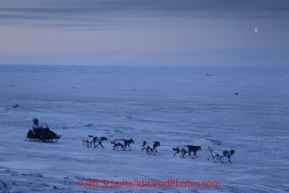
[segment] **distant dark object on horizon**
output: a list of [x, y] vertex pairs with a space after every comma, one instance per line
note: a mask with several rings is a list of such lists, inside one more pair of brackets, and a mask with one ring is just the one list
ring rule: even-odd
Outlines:
[[17, 108], [21, 105], [15, 104], [10, 107]]
[[95, 126], [91, 123], [89, 123], [83, 126], [87, 127], [90, 127]]
[[235, 95], [238, 95], [238, 93], [235, 93]]
[[217, 76], [217, 74], [214, 75], [210, 74], [206, 74], [206, 76]]
[[10, 85], [13, 86], [15, 85]]
[[75, 87], [72, 88], [75, 89]]

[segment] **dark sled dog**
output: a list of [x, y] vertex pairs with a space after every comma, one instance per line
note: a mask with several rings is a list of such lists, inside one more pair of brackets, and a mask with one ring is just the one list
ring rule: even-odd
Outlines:
[[[201, 146], [185, 145], [187, 146], [179, 146], [175, 148], [172, 149], [177, 152], [174, 154], [174, 158], [176, 154], [180, 152], [182, 153], [181, 157], [184, 158], [185, 158], [184, 155], [188, 153], [188, 155], [192, 157], [192, 158], [193, 160], [194, 158], [193, 156], [194, 156], [197, 158], [197, 151], [201, 150]], [[192, 156], [191, 153], [192, 152], [195, 154]]]
[[99, 138], [97, 137], [93, 137], [93, 143], [95, 148], [99, 145], [101, 145], [101, 147], [105, 148], [104, 147], [102, 144], [102, 141], [106, 141], [109, 140], [105, 137], [101, 137]]

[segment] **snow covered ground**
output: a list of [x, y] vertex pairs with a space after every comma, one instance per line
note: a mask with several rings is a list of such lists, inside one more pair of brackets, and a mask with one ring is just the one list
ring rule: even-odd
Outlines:
[[[1, 130], [0, 151], [0, 192], [7, 192], [170, 192], [289, 192], [289, 137], [288, 133], [289, 121], [289, 69], [277, 67], [150, 67], [96, 66], [15, 66], [1, 65], [0, 70], [0, 126]], [[33, 117], [38, 117], [41, 123], [47, 123], [52, 130], [63, 137], [55, 144], [24, 141]], [[148, 182], [166, 182], [170, 180], [202, 182], [220, 182], [220, 187], [205, 188], [168, 186], [162, 187], [136, 187], [144, 180]], [[174, 157], [173, 147], [187, 144], [201, 146], [202, 150], [197, 152], [198, 158], [192, 159], [187, 156], [184, 160], [179, 153]], [[224, 158], [225, 163], [212, 163], [208, 146], [217, 150], [235, 149], [231, 164]], [[82, 145], [82, 139], [88, 135], [105, 136], [109, 140], [103, 142], [104, 147], [88, 148]], [[113, 150], [110, 142], [118, 138], [132, 139], [136, 142], [130, 146], [132, 151]], [[141, 145], [144, 140], [159, 141], [161, 145], [156, 156], [147, 154], [141, 151]], [[115, 182], [133, 182], [133, 187], [104, 187], [104, 183], [110, 183], [112, 179]], [[223, 143], [219, 146], [206, 138], [217, 138]], [[83, 187], [97, 181], [90, 187]]]

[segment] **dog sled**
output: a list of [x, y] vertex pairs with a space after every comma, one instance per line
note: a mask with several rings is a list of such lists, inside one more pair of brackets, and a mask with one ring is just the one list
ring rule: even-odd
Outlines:
[[27, 136], [25, 140], [26, 141], [36, 141], [43, 142], [54, 143], [58, 141], [60, 139], [61, 135], [58, 135], [49, 129], [48, 125], [46, 123], [42, 123], [44, 124], [41, 124], [42, 129], [33, 129], [35, 130], [34, 133], [30, 130], [28, 131]]

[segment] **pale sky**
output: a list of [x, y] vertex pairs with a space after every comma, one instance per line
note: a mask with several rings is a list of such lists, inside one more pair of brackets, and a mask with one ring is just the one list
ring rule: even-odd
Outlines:
[[[0, 0], [0, 64], [90, 65], [186, 65], [205, 66], [228, 65], [232, 66], [239, 65], [245, 66], [252, 65], [278, 65], [289, 66], [289, 0], [283, 0], [157, 0], [26, 0]], [[258, 34], [253, 30], [258, 26]]]

